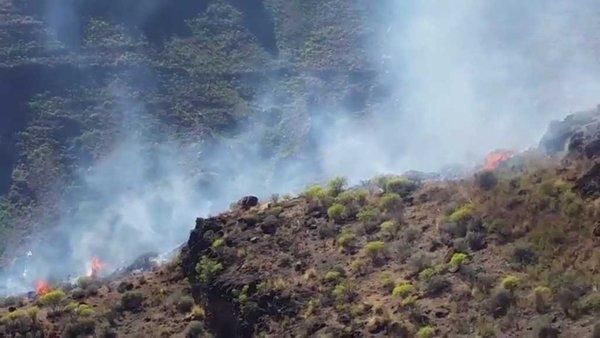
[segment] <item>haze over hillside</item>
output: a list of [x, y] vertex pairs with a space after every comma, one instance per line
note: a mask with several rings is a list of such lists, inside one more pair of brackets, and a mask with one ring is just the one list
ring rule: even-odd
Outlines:
[[177, 1], [30, 1], [0, 0], [0, 236], [2, 293], [29, 292], [37, 280], [85, 275], [93, 258], [100, 258], [108, 271], [127, 266], [142, 254], [172, 252], [188, 239], [192, 220], [226, 211], [231, 203], [246, 195], [258, 195], [264, 202], [273, 194], [298, 193], [311, 184], [344, 175], [352, 186], [379, 174], [401, 174], [409, 170], [469, 175], [495, 149], [522, 151], [536, 146], [551, 120], [598, 105], [600, 70], [598, 55], [600, 5], [592, 1], [505, 1], [471, 2], [331, 0], [318, 1], [251, 0]]

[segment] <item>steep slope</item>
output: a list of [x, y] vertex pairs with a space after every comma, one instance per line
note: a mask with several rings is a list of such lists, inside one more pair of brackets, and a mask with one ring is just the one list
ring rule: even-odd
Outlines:
[[[588, 151], [598, 139], [598, 110], [572, 116], [551, 128], [544, 141], [564, 144], [553, 157], [538, 150], [515, 155], [490, 171], [477, 171], [472, 177], [458, 180], [418, 179], [418, 175], [377, 177], [356, 187], [346, 188], [344, 179], [335, 179], [324, 186], [311, 186], [301, 196], [277, 198], [261, 203], [254, 197], [243, 198], [228, 211], [211, 218], [199, 218], [179, 257], [159, 268], [143, 257], [134, 266], [106, 279], [82, 278], [75, 285], [57, 284], [50, 287], [65, 290], [67, 295], [56, 297], [54, 304], [47, 296], [13, 297], [4, 300], [2, 328], [6, 334], [33, 332], [68, 335], [96, 332], [99, 336], [193, 336], [244, 337], [248, 336], [307, 337], [314, 336], [479, 337], [548, 337], [599, 336], [600, 237], [597, 160], [600, 154]], [[554, 132], [561, 125], [570, 129], [569, 135]], [[580, 138], [583, 130], [591, 137]]]
[[[183, 268], [191, 283], [195, 299], [204, 304], [214, 317], [212, 323], [221, 336], [245, 335], [304, 336], [355, 336], [384, 335], [405, 337], [462, 336], [507, 336], [565, 337], [598, 335], [598, 292], [600, 257], [598, 253], [598, 184], [584, 191], [579, 188], [593, 176], [597, 181], [598, 172], [589, 151], [580, 152], [575, 145], [582, 129], [593, 134], [580, 149], [587, 149], [598, 140], [598, 112], [593, 110], [591, 119], [572, 127], [567, 157], [562, 161], [534, 151], [517, 155], [494, 170], [477, 173], [473, 178], [456, 181], [436, 181], [414, 182], [398, 177], [378, 177], [363, 186], [347, 190], [341, 189], [342, 180], [334, 180], [326, 187], [311, 187], [301, 197], [274, 201], [252, 208], [240, 207], [213, 218], [198, 220], [183, 254]], [[239, 318], [239, 328], [218, 319], [221, 302], [230, 302]], [[584, 115], [567, 118], [565, 124]]]

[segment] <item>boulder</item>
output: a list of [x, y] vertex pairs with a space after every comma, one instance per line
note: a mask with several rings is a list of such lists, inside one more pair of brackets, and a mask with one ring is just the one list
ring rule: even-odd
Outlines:
[[255, 206], [258, 205], [258, 197], [250, 195], [251, 196], [246, 196], [239, 200], [238, 203], [239, 206], [245, 209], [247, 209]]

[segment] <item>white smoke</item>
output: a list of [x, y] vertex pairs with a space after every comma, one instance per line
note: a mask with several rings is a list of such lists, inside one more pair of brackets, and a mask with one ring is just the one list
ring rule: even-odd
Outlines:
[[[421, 1], [388, 1], [378, 31], [369, 47], [379, 68], [379, 79], [392, 90], [389, 97], [369, 104], [367, 115], [356, 118], [341, 109], [323, 108], [312, 115], [311, 151], [303, 156], [292, 156], [282, 164], [262, 157], [259, 141], [269, 129], [258, 124], [219, 145], [187, 144], [169, 137], [159, 144], [148, 144], [145, 131], [135, 132], [145, 113], [141, 102], [124, 101], [120, 108], [130, 118], [123, 123], [125, 137], [113, 151], [92, 167], [81, 172], [81, 190], [65, 201], [65, 212], [55, 233], [45, 236], [53, 241], [32, 246], [33, 255], [18, 266], [29, 271], [25, 278], [12, 276], [11, 283], [25, 290], [31, 286], [34, 278], [56, 274], [82, 274], [93, 256], [106, 261], [109, 269], [116, 268], [149, 251], [167, 252], [185, 241], [195, 218], [223, 211], [230, 203], [247, 194], [257, 194], [264, 199], [272, 193], [293, 192], [314, 181], [337, 175], [348, 176], [353, 183], [380, 173], [399, 173], [409, 169], [434, 170], [450, 164], [473, 164], [495, 148], [522, 149], [536, 144], [550, 120], [572, 111], [596, 106], [600, 90], [600, 67], [597, 62], [596, 44], [599, 25], [594, 22], [600, 11], [600, 5], [590, 1], [438, 1]], [[269, 100], [262, 98], [258, 104], [267, 109]], [[117, 89], [114, 97], [124, 96]]]
[[374, 54], [381, 62], [381, 71], [392, 85], [392, 98], [375, 106], [371, 117], [359, 120], [340, 119], [332, 128], [323, 131], [322, 155], [330, 174], [341, 173], [364, 178], [383, 171], [400, 172], [410, 169], [434, 170], [449, 164], [473, 163], [495, 148], [522, 149], [536, 144], [550, 120], [562, 117], [570, 112], [595, 107], [600, 96], [600, 65], [597, 61], [598, 26], [596, 18], [600, 11], [600, 5], [591, 1], [429, 1], [391, 1], [387, 17], [389, 25], [382, 28], [382, 38]]

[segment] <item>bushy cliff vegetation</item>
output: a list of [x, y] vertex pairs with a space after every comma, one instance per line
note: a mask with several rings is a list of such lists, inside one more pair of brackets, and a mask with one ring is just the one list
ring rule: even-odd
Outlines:
[[[366, 2], [326, 1], [148, 1], [141, 5], [136, 1], [69, 1], [63, 2], [2, 0], [0, 4], [0, 97], [3, 103], [0, 118], [0, 228], [3, 232], [1, 249], [12, 242], [10, 251], [17, 250], [20, 240], [37, 230], [31, 226], [47, 227], [58, 217], [58, 201], [78, 186], [76, 171], [98, 161], [133, 131], [145, 135], [148, 146], [165, 138], [173, 137], [186, 143], [209, 143], [234, 136], [240, 131], [265, 126], [266, 130], [256, 142], [263, 151], [265, 161], [277, 162], [280, 158], [310, 151], [310, 114], [325, 107], [340, 107], [355, 113], [364, 113], [376, 86], [373, 64], [365, 52], [367, 33], [374, 28], [367, 25], [367, 18], [377, 14]], [[267, 98], [270, 104], [257, 104]]]

